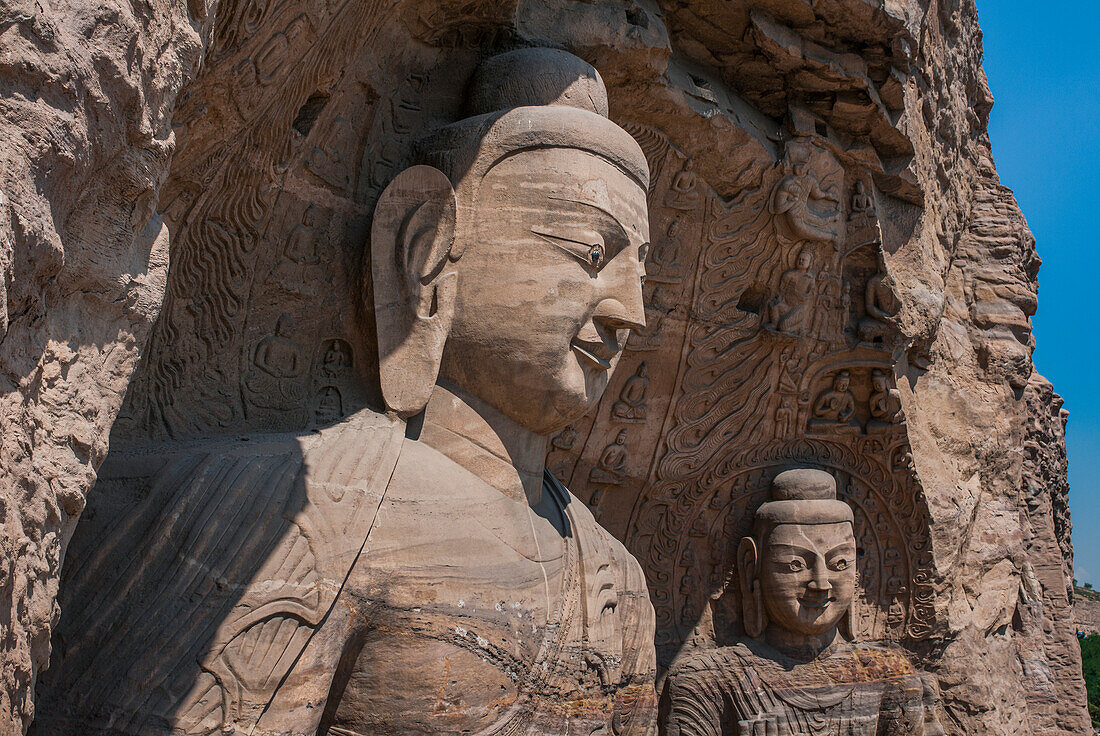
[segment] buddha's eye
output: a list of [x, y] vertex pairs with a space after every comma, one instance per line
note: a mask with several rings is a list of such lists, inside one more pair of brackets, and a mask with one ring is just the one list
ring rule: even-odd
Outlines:
[[588, 258], [589, 264], [597, 270], [604, 261], [606, 255], [604, 245], [601, 243], [595, 243], [590, 246], [588, 250]]
[[848, 568], [849, 564], [848, 560], [844, 558], [840, 558], [832, 562], [831, 567], [835, 570], [840, 571], [844, 570]]
[[794, 572], [798, 572], [804, 570], [805, 566], [804, 562], [800, 559], [792, 559], [787, 565], [790, 571]]
[[555, 233], [532, 230], [534, 234], [584, 264], [588, 268], [598, 272], [616, 251], [609, 253], [608, 246], [604, 241], [602, 235], [586, 229], [582, 231], [576, 229], [574, 231]]

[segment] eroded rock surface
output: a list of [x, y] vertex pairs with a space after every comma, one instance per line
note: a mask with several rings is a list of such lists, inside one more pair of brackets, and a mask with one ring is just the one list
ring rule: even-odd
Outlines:
[[114, 2], [6, 3], [0, 11], [0, 266], [0, 676], [0, 733], [19, 734], [32, 719], [34, 677], [47, 666], [52, 628], [57, 622], [57, 586], [64, 550], [107, 449], [107, 435], [120, 406], [139, 352], [159, 311], [168, 271], [168, 232], [155, 210], [175, 145], [172, 122], [181, 89], [199, 70], [212, 2], [196, 0], [188, 4], [160, 1], [134, 5]]
[[[481, 58], [527, 45], [563, 48], [591, 62], [607, 83], [610, 119], [634, 135], [648, 158], [651, 245], [644, 297], [646, 326], [635, 330], [598, 407], [551, 438], [546, 463], [643, 565], [656, 615], [660, 673], [716, 641], [704, 613], [777, 468], [794, 463], [827, 469], [853, 513], [859, 573], [852, 609], [853, 637], [901, 648], [939, 682], [949, 734], [1081, 734], [1088, 725], [1071, 643], [1066, 580], [1072, 577], [1058, 401], [1032, 373], [1030, 319], [1036, 307], [1038, 258], [1022, 214], [994, 170], [986, 126], [993, 100], [981, 68], [981, 36], [973, 0], [637, 0], [292, 2], [227, 0], [212, 19], [179, 6], [138, 20], [139, 41], [95, 40], [140, 91], [76, 123], [61, 115], [86, 88], [52, 107], [76, 141], [35, 159], [18, 108], [9, 115], [23, 134], [4, 181], [12, 212], [39, 212], [0, 241], [0, 267], [11, 269], [3, 360], [14, 361], [4, 418], [4, 471], [28, 487], [13, 506], [25, 520], [6, 555], [18, 565], [11, 575], [17, 605], [36, 600], [11, 645], [44, 662], [60, 552], [82, 503], [137, 350], [147, 346], [111, 440], [120, 453], [144, 444], [324, 427], [384, 403], [372, 316], [370, 235], [375, 205], [388, 183], [413, 160], [418, 137], [466, 115], [468, 85]], [[104, 231], [130, 246], [154, 207], [172, 235], [164, 306], [147, 343], [142, 336], [160, 301], [153, 275], [133, 280], [138, 318], [124, 314], [121, 285], [92, 309], [79, 285], [62, 287], [64, 274], [139, 273], [146, 268], [112, 262]], [[121, 166], [159, 184], [168, 163], [166, 148], [145, 167], [130, 166], [146, 139], [121, 126], [149, 110], [151, 141], [166, 141], [170, 118], [180, 142], [159, 197], [101, 174], [77, 186], [30, 188], [61, 160], [85, 174]], [[8, 690], [26, 716], [32, 669], [20, 664]], [[192, 73], [207, 25], [210, 53], [184, 97], [173, 97]], [[102, 487], [105, 510], [142, 490], [113, 484]], [[65, 232], [92, 243], [89, 266], [69, 254]], [[19, 258], [19, 238], [42, 237], [45, 256]], [[41, 34], [31, 12], [4, 33]], [[100, 13], [96, 29], [128, 16]], [[96, 549], [93, 524], [80, 548]], [[58, 511], [47, 502], [57, 494], [70, 500]], [[89, 42], [72, 40], [57, 48], [87, 49]]]

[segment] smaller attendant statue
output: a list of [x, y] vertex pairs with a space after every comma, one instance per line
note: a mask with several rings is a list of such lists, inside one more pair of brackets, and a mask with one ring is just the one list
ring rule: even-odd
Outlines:
[[792, 434], [794, 423], [795, 411], [791, 397], [785, 395], [781, 400], [781, 402], [775, 413], [776, 437], [783, 440]]
[[838, 222], [841, 212], [840, 200], [833, 187], [823, 187], [805, 163], [797, 163], [792, 166], [786, 166], [788, 173], [777, 185], [770, 198], [769, 212], [776, 217], [779, 234], [789, 241], [825, 242], [836, 244], [840, 227]]
[[670, 223], [664, 237], [658, 239], [649, 253], [646, 263], [648, 281], [678, 283], [682, 276], [682, 269], [678, 259], [683, 246], [680, 234], [682, 223], [678, 215]]
[[627, 379], [620, 393], [619, 399], [613, 404], [611, 412], [612, 418], [616, 421], [632, 423], [644, 422], [646, 417], [646, 407], [645, 403], [649, 382], [647, 374], [647, 362], [642, 362], [634, 375]]
[[865, 185], [862, 180], [857, 180], [855, 183], [851, 201], [850, 220], [858, 220], [869, 219], [875, 215], [875, 209], [873, 201], [869, 194], [867, 193]]
[[251, 369], [244, 375], [244, 386], [250, 409], [254, 412], [297, 412], [306, 394], [307, 384], [304, 376], [307, 366], [300, 347], [292, 338], [293, 329], [291, 316], [284, 312], [277, 320], [274, 333], [260, 340], [254, 349]]
[[869, 399], [869, 407], [871, 418], [868, 422], [868, 430], [882, 431], [899, 423], [903, 417], [901, 404], [900, 393], [896, 387], [890, 387], [886, 372], [880, 370], [875, 370], [872, 375], [872, 393]]
[[625, 445], [627, 435], [625, 430], [620, 430], [615, 440], [604, 448], [596, 467], [592, 468], [589, 477], [589, 484], [601, 484], [618, 485], [622, 483], [625, 477], [625, 464], [627, 457], [627, 452]]
[[805, 736], [840, 734], [847, 736], [944, 736], [939, 719], [938, 687], [934, 678], [915, 669], [901, 648], [893, 644], [851, 643], [840, 631], [852, 607], [856, 588], [856, 547], [851, 507], [836, 498], [836, 480], [823, 470], [803, 468], [781, 471], [771, 484], [771, 499], [757, 510], [752, 533], [739, 541], [735, 567], [727, 572], [727, 589], [737, 580], [736, 592], [723, 590], [714, 605], [721, 606], [734, 597], [745, 636], [729, 646], [701, 649], [682, 658], [668, 673], [661, 703], [661, 732], [669, 736]]
[[896, 327], [897, 302], [893, 290], [893, 283], [887, 272], [883, 253], [879, 251], [877, 257], [878, 270], [868, 281], [865, 291], [864, 304], [866, 315], [859, 323], [858, 329], [860, 340], [871, 343], [881, 343]]

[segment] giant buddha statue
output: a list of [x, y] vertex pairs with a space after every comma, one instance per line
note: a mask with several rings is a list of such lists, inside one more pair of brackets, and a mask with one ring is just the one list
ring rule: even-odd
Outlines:
[[113, 453], [96, 494], [137, 497], [131, 514], [89, 513], [97, 539], [91, 555], [71, 560], [54, 666], [43, 680], [36, 734], [211, 734], [292, 735], [652, 733], [655, 729], [653, 614], [640, 565], [543, 466], [548, 436], [577, 419], [602, 395], [632, 328], [643, 327], [642, 281], [648, 236], [646, 159], [631, 136], [607, 119], [607, 92], [593, 67], [565, 52], [529, 48], [485, 60], [470, 85], [468, 117], [437, 131], [419, 146], [419, 163], [399, 174], [381, 195], [373, 218], [370, 259], [384, 412], [363, 410], [319, 432], [157, 445]]
[[751, 535], [740, 540], [734, 569], [729, 571], [726, 590], [715, 600], [718, 607], [736, 600], [734, 612], [715, 611], [714, 620], [739, 618], [744, 637], [720, 646], [699, 649], [675, 663], [668, 674], [662, 696], [662, 733], [674, 736], [941, 736], [938, 684], [930, 674], [919, 672], [896, 644], [851, 643], [842, 632], [856, 589], [856, 548], [851, 507], [837, 499], [835, 479], [825, 471], [803, 468], [780, 471], [771, 484], [771, 499], [757, 510]]

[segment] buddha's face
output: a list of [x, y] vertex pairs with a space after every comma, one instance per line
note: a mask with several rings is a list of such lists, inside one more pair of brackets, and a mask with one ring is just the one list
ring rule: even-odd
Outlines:
[[[482, 399], [529, 429], [545, 435], [580, 417], [602, 395], [632, 328], [645, 326], [642, 296], [643, 260], [649, 237], [646, 190], [613, 164], [590, 153], [572, 149], [552, 148], [521, 152], [494, 166], [481, 183], [468, 225], [460, 230], [462, 252], [455, 314], [439, 375]], [[460, 184], [457, 192], [461, 206], [465, 188]]]
[[852, 525], [847, 522], [825, 524], [784, 524], [774, 527], [763, 546], [759, 571], [759, 577], [765, 609], [770, 622], [786, 630], [810, 636], [823, 634], [838, 624], [853, 601], [856, 580], [855, 541]]
[[838, 376], [834, 382], [834, 387], [837, 392], [845, 392], [849, 389], [850, 383], [850, 378], [846, 376]]

